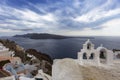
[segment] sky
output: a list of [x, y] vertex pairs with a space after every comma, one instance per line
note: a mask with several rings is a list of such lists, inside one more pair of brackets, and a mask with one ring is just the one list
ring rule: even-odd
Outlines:
[[120, 0], [0, 0], [0, 36], [12, 36], [17, 34], [36, 33], [47, 33], [64, 35], [81, 36], [120, 36]]

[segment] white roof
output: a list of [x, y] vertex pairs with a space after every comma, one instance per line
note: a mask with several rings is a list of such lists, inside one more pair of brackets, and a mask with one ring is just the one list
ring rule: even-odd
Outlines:
[[102, 44], [96, 49], [99, 51], [103, 49], [107, 50], [106, 49], [108, 48], [103, 47], [103, 44]]

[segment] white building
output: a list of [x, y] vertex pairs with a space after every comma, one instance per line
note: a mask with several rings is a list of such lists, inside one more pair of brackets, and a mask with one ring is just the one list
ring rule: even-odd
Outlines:
[[20, 64], [21, 63], [21, 59], [18, 57], [14, 57], [15, 53], [14, 55], [14, 51], [10, 51], [8, 47], [7, 49], [1, 42], [0, 44], [0, 61], [8, 60], [12, 63], [16, 64], [16, 63]]
[[96, 50], [94, 47], [94, 44], [88, 39], [85, 43], [84, 45], [83, 43], [83, 50], [82, 48], [80, 52], [78, 52], [78, 60], [79, 64], [83, 65], [86, 64], [100, 65], [101, 63], [104, 64], [108, 64], [109, 65], [113, 63], [113, 52], [112, 51], [107, 49], [108, 48], [103, 47], [103, 45], [99, 46]]
[[[77, 61], [76, 59], [55, 59], [53, 64], [52, 67], [52, 80], [83, 80], [83, 76], [84, 76], [82, 72], [84, 69], [81, 69], [83, 68], [79, 65], [83, 65], [87, 64], [87, 66], [89, 65], [100, 66], [104, 66], [113, 64], [113, 58], [114, 56], [113, 51], [109, 50], [101, 45], [96, 49], [95, 48], [93, 43], [89, 40], [87, 40], [83, 45], [83, 50], [82, 48], [80, 52], [78, 52], [78, 57]], [[85, 70], [86, 74], [88, 72], [89, 74], [89, 71], [87, 71]], [[92, 70], [93, 69], [89, 70], [92, 71]], [[88, 69], [90, 69], [89, 67]], [[92, 79], [91, 77], [90, 79]]]
[[9, 51], [9, 48], [6, 48], [1, 42], [0, 45], [0, 57], [5, 57], [3, 56], [8, 57], [13, 56], [14, 51]]

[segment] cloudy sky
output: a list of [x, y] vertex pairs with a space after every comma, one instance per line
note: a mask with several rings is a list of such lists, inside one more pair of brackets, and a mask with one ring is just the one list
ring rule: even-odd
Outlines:
[[11, 36], [16, 34], [35, 33], [48, 33], [66, 35], [72, 35], [79, 36], [77, 35], [84, 36], [120, 36], [120, 0], [0, 0], [0, 36]]

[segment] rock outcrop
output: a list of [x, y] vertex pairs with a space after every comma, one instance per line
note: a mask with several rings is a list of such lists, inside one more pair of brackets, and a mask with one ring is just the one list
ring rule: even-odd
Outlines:
[[34, 49], [29, 49], [24, 52], [28, 53], [30, 53], [28, 54], [35, 56], [38, 60], [39, 58], [40, 64], [40, 68], [43, 69], [43, 73], [44, 72], [51, 75], [52, 69], [52, 64], [53, 62], [50, 56], [43, 53], [39, 52]]
[[[48, 55], [44, 53], [40, 52], [36, 51], [38, 50], [33, 49], [29, 49], [25, 50], [25, 49], [18, 45], [13, 41], [11, 41], [7, 39], [5, 40], [0, 40], [0, 41], [5, 47], [9, 48], [10, 51], [14, 51], [15, 56], [20, 57], [21, 58], [23, 63], [26, 64], [30, 63], [34, 64], [31, 62], [37, 62], [38, 63], [37, 67], [39, 68], [37, 69], [43, 69], [44, 72], [50, 75], [51, 75], [52, 71], [52, 62], [53, 64], [52, 58]], [[28, 54], [31, 55], [33, 55], [36, 59], [31, 60], [31, 58], [27, 56]]]

